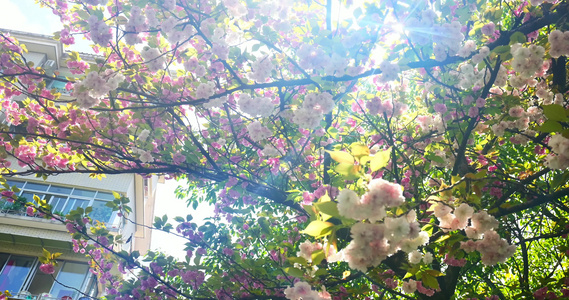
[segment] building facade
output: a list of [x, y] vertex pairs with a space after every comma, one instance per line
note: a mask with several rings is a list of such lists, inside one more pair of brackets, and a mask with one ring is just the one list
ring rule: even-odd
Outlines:
[[[27, 215], [25, 208], [4, 200], [0, 200], [0, 291], [9, 291], [15, 299], [78, 300], [76, 299], [101, 296], [96, 277], [89, 271], [88, 259], [83, 255], [74, 252], [70, 234], [66, 230], [65, 226], [58, 221]], [[51, 204], [52, 213], [63, 216], [76, 208], [93, 206], [92, 219], [106, 223], [111, 232], [122, 235], [126, 241], [121, 250], [146, 252], [150, 245], [150, 230], [142, 225], [152, 225], [155, 193], [157, 177], [144, 178], [133, 174], [108, 175], [100, 180], [90, 178], [88, 174], [64, 174], [50, 177], [46, 180], [32, 176], [4, 177], [9, 185], [19, 187], [18, 195], [32, 201], [34, 194]], [[47, 36], [0, 29], [3, 32], [8, 32], [27, 47], [26, 60], [44, 68], [48, 74], [56, 74], [60, 76], [72, 76], [65, 64], [67, 54], [60, 43]], [[127, 218], [119, 216], [104, 204], [114, 199], [113, 190], [129, 198], [132, 212]], [[39, 258], [44, 250], [61, 253], [53, 276], [39, 271]], [[49, 87], [58, 89], [64, 94], [68, 93], [60, 81], [45, 82]], [[5, 122], [5, 116], [0, 115], [0, 122]], [[13, 166], [18, 166], [14, 161]]]

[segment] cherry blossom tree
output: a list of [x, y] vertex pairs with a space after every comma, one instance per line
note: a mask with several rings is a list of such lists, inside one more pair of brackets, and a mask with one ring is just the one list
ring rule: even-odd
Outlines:
[[[38, 0], [60, 17], [64, 29], [54, 37], [71, 48], [77, 38], [90, 39], [98, 56], [91, 63], [72, 51], [67, 63], [77, 77], [58, 78], [25, 61], [26, 48], [8, 33], [0, 33], [0, 90], [6, 122], [0, 129], [0, 161], [3, 177], [34, 174], [44, 176], [75, 172], [94, 174], [164, 174], [179, 180], [178, 195], [194, 207], [201, 202], [215, 204], [215, 216], [199, 227], [189, 215], [171, 219], [157, 217], [153, 228], [186, 238], [187, 258], [181, 262], [161, 252], [132, 253], [116, 250], [122, 240], [91, 220], [88, 210], [79, 209], [62, 218], [52, 215], [48, 202], [24, 203], [29, 209], [63, 221], [74, 238], [75, 250], [88, 254], [108, 299], [549, 299], [568, 297], [569, 129], [567, 62], [569, 51], [568, 1], [384, 1], [124, 0]], [[45, 87], [48, 79], [66, 83], [69, 98]], [[117, 193], [113, 208], [128, 218], [127, 200]], [[10, 201], [22, 201], [6, 183], [1, 196]], [[57, 255], [46, 253], [42, 261], [47, 271]], [[110, 271], [116, 267], [131, 280], [123, 280]]]

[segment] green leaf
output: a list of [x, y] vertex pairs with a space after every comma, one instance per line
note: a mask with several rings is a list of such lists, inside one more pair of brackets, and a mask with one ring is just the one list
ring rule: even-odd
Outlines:
[[318, 269], [314, 274], [315, 277], [323, 276], [328, 274], [328, 270], [324, 268], [320, 269]]
[[370, 163], [370, 167], [373, 172], [374, 172], [388, 165], [390, 158], [391, 147], [387, 149], [382, 151], [377, 152], [371, 160]]
[[444, 276], [445, 274], [439, 271], [435, 270], [425, 270], [424, 272], [435, 277], [437, 277]]
[[370, 154], [370, 152], [369, 148], [365, 145], [358, 143], [353, 143], [350, 147], [351, 154], [354, 156], [359, 158], [360, 157], [365, 156]]
[[516, 32], [510, 36], [510, 45], [517, 43], [525, 43], [526, 41], [526, 37], [523, 33], [518, 31], [519, 32]]
[[447, 234], [445, 235], [444, 235], [436, 240], [435, 243], [436, 244], [440, 243], [450, 238], [450, 236], [451, 235]]
[[304, 276], [304, 272], [301, 270], [297, 268], [289, 267], [285, 268], [284, 267], [284, 271], [288, 274], [295, 277], [302, 278]]
[[433, 276], [427, 273], [423, 273], [422, 277], [422, 281], [425, 286], [432, 289], [436, 289], [435, 290], [439, 288], [439, 285], [437, 279]]
[[492, 51], [495, 53], [501, 55], [501, 54], [505, 54], [510, 52], [510, 46], [498, 46]]
[[316, 220], [310, 223], [301, 233], [310, 235], [311, 236], [317, 237], [329, 234], [330, 232], [328, 229], [334, 225], [333, 223]]
[[345, 180], [352, 180], [356, 179], [360, 177], [359, 171], [360, 167], [358, 164], [358, 166], [351, 164], [346, 164], [342, 163], [337, 165], [334, 169], [338, 174], [343, 175]]
[[293, 264], [295, 263], [298, 264], [305, 266], [307, 266], [307, 262], [305, 258], [301, 257], [288, 257], [287, 260]]
[[264, 233], [270, 233], [270, 227], [269, 223], [265, 217], [262, 217], [258, 219], [258, 222], [261, 228], [261, 231]]
[[328, 152], [333, 160], [339, 163], [349, 164], [353, 164], [355, 161], [354, 157], [350, 154], [346, 152], [342, 151], [330, 151], [326, 150], [326, 152]]
[[569, 181], [569, 171], [565, 171], [564, 173], [556, 174], [551, 182], [551, 186], [552, 188], [556, 188], [563, 185], [567, 184]]
[[562, 125], [558, 122], [553, 120], [546, 120], [542, 125], [535, 128], [537, 131], [549, 133], [552, 132], [559, 132], [563, 130], [563, 129]]
[[340, 215], [337, 207], [337, 203], [330, 201], [326, 201], [328, 202], [322, 202], [314, 204], [319, 211], [324, 214], [328, 215], [329, 216], [328, 220], [331, 217], [339, 217]]
[[547, 105], [543, 106], [543, 110], [545, 115], [549, 120], [560, 121], [564, 121], [567, 119], [566, 115], [565, 110], [561, 105], [555, 104], [551, 104], [553, 105]]
[[324, 251], [322, 249], [320, 250], [314, 251], [311, 255], [311, 257], [313, 265], [318, 265], [325, 257]]

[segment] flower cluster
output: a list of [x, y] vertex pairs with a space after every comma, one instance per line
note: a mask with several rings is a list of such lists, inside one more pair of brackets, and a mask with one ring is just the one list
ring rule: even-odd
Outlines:
[[271, 157], [277, 157], [281, 155], [281, 154], [278, 149], [274, 147], [271, 145], [267, 145], [261, 150], [261, 154], [262, 156]]
[[481, 253], [481, 259], [483, 264], [489, 266], [494, 265], [500, 262], [505, 263], [506, 259], [513, 255], [516, 249], [516, 245], [509, 245], [507, 241], [503, 239], [493, 230], [489, 230], [484, 233], [484, 239], [476, 241], [470, 240], [465, 242], [461, 242], [461, 249], [465, 250], [467, 253], [476, 250]]
[[446, 59], [448, 55], [452, 56], [458, 53], [460, 49], [464, 36], [461, 32], [462, 25], [457, 21], [453, 21], [453, 22], [440, 25], [434, 25], [432, 31], [437, 33], [436, 45], [434, 47], [433, 51], [435, 55], [435, 59], [438, 61], [442, 61]]
[[299, 245], [299, 252], [297, 252], [297, 256], [305, 258], [307, 261], [311, 261], [312, 257], [313, 256], [311, 256], [314, 251], [321, 250], [322, 248], [322, 244], [318, 243], [313, 243], [307, 240], [306, 241]]
[[329, 75], [333, 75], [337, 77], [340, 77], [344, 75], [349, 62], [346, 58], [341, 56], [336, 53], [333, 53], [329, 60], [327, 64], [324, 65], [324, 72]]
[[471, 61], [475, 64], [477, 64], [481, 62], [490, 54], [490, 49], [486, 46], [482, 46], [484, 47], [481, 47], [477, 54], [473, 55]]
[[403, 282], [402, 287], [403, 292], [407, 294], [409, 294], [414, 293], [417, 289], [417, 281], [413, 280], [414, 279], [410, 279], [407, 281]]
[[[386, 258], [399, 250], [409, 253], [428, 242], [428, 235], [420, 230], [419, 224], [416, 220], [416, 213], [412, 210], [406, 215], [399, 217], [386, 217], [386, 208], [399, 207], [404, 201], [401, 186], [397, 184], [388, 182], [382, 179], [374, 179], [369, 183], [367, 192], [361, 198], [353, 191], [349, 189], [342, 190], [337, 197], [340, 215], [357, 220], [368, 219], [371, 223], [356, 223], [351, 229], [352, 242], [342, 251], [344, 258], [349, 264], [350, 268], [365, 271], [369, 267], [377, 266]], [[380, 224], [374, 223], [381, 220], [385, 221]]]
[[267, 117], [271, 115], [273, 110], [274, 110], [274, 106], [270, 98], [266, 97], [257, 97], [253, 98], [247, 94], [241, 94], [238, 101], [239, 109], [243, 112], [253, 117]]
[[433, 26], [437, 15], [435, 11], [431, 9], [427, 9], [422, 11], [420, 20], [417, 18], [412, 17], [407, 19], [405, 22], [405, 27], [410, 29], [408, 35], [411, 40], [416, 43], [420, 45], [425, 45], [432, 42], [432, 36], [425, 32], [431, 32], [431, 28], [424, 28]]
[[440, 227], [444, 230], [457, 230], [466, 228], [468, 221], [472, 216], [474, 212], [474, 209], [465, 203], [462, 204], [451, 213], [452, 208], [443, 204], [439, 202], [436, 205], [434, 209], [435, 215], [440, 221]]
[[93, 15], [88, 19], [88, 23], [90, 27], [90, 35], [93, 42], [102, 46], [107, 46], [112, 37], [111, 28], [105, 22], [100, 20], [97, 16]]
[[443, 133], [445, 130], [445, 125], [440, 115], [432, 116], [422, 116], [422, 115], [417, 117], [417, 122], [419, 126], [423, 132], [436, 131], [439, 133]]
[[195, 29], [191, 26], [178, 26], [178, 19], [173, 16], [171, 16], [165, 20], [160, 24], [160, 28], [164, 33], [171, 44], [176, 44], [182, 42], [186, 40], [195, 33]]
[[142, 13], [141, 7], [133, 6], [131, 10], [131, 14], [129, 19], [125, 27], [126, 34], [125, 35], [125, 42], [130, 45], [134, 45], [143, 42], [138, 33], [147, 29], [146, 18]]
[[400, 71], [400, 67], [397, 64], [389, 62], [388, 60], [385, 60], [380, 63], [379, 67], [382, 72], [381, 76], [381, 80], [385, 82], [392, 81], [398, 79], [398, 75]]
[[322, 67], [327, 64], [327, 56], [325, 52], [321, 49], [314, 45], [302, 44], [298, 49], [296, 53], [299, 58], [299, 66], [305, 69], [317, 69]]
[[[452, 208], [439, 202], [434, 206], [434, 214], [439, 219], [440, 227], [446, 230], [464, 230], [468, 238], [477, 240], [479, 241], [470, 240], [466, 242], [461, 242], [461, 248], [467, 252], [471, 252], [475, 250], [479, 251], [482, 256], [482, 262], [486, 265], [493, 265], [499, 262], [503, 262], [515, 252], [516, 246], [508, 244], [504, 239], [500, 239], [499, 235], [494, 230], [499, 224], [496, 219], [485, 211], [474, 213], [474, 209], [465, 203], [461, 204], [452, 213]], [[471, 220], [471, 225], [467, 227], [469, 219]]]
[[211, 99], [207, 102], [203, 104], [204, 108], [209, 109], [222, 107], [228, 100], [228, 97], [226, 96], [221, 96], [223, 97], [219, 97]]
[[294, 116], [292, 120], [295, 124], [299, 125], [300, 128], [311, 129], [318, 127], [323, 116], [325, 114], [330, 112], [334, 109], [335, 105], [332, 95], [326, 92], [322, 93], [311, 93], [306, 95], [303, 104], [299, 109], [294, 112]]
[[419, 264], [422, 260], [426, 265], [430, 264], [433, 260], [433, 256], [430, 252], [424, 253], [424, 254], [417, 250], [414, 250], [408, 254], [408, 259], [411, 264]]
[[488, 22], [490, 23], [485, 24], [481, 29], [482, 34], [490, 36], [494, 35], [496, 26], [495, 25], [493, 22]]
[[381, 220], [386, 216], [385, 208], [397, 207], [403, 203], [405, 199], [400, 184], [392, 183], [382, 179], [373, 179], [368, 186], [368, 192], [364, 194], [361, 198], [353, 191], [349, 189], [345, 189], [340, 192], [337, 198], [338, 202], [338, 208], [341, 215], [345, 217], [357, 220], [362, 220], [367, 219], [373, 222]]
[[55, 272], [55, 268], [53, 264], [41, 264], [39, 268], [40, 270], [41, 271], [46, 274], [54, 274]]
[[224, 0], [223, 3], [228, 9], [230, 13], [230, 15], [236, 18], [238, 18], [246, 14], [247, 12], [247, 8], [238, 0]]
[[[514, 118], [517, 118], [517, 120], [511, 121], [502, 121], [498, 123], [491, 126], [492, 130], [496, 136], [504, 136], [507, 129], [516, 129], [520, 131], [526, 131], [529, 127], [530, 118], [529, 113], [526, 113], [523, 108], [519, 107], [514, 107], [509, 110], [509, 115]], [[530, 134], [530, 132], [526, 132], [526, 136]]]
[[109, 91], [117, 89], [120, 83], [124, 81], [125, 77], [120, 73], [110, 76], [107, 81], [96, 72], [90, 72], [85, 79], [74, 84], [72, 96], [76, 97], [77, 103], [81, 109], [87, 109], [97, 105], [100, 101]]
[[259, 58], [250, 65], [252, 70], [249, 74], [249, 78], [259, 83], [265, 82], [270, 76], [274, 68], [274, 65], [269, 57], [262, 57], [264, 58]]
[[154, 159], [151, 152], [134, 147], [132, 148], [132, 152], [139, 155], [139, 158], [142, 163], [149, 163], [154, 162]]
[[559, 30], [555, 30], [550, 33], [548, 39], [551, 46], [549, 53], [553, 58], [557, 58], [561, 56], [569, 56], [569, 31], [562, 32]]
[[386, 100], [382, 102], [380, 98], [376, 97], [366, 102], [366, 107], [371, 115], [383, 115], [384, 113], [389, 117], [396, 117], [401, 115], [409, 108], [405, 103], [393, 100]]
[[533, 77], [536, 72], [538, 72], [543, 65], [544, 60], [543, 59], [545, 53], [545, 49], [541, 46], [535, 45], [530, 45], [529, 48], [523, 48], [521, 44], [517, 43], [517, 44], [512, 45], [510, 51], [513, 57], [513, 59], [511, 63], [513, 70], [520, 74], [521, 78], [528, 78]]
[[324, 290], [324, 291], [319, 293], [316, 291], [312, 290], [310, 285], [306, 282], [299, 281], [295, 283], [293, 287], [289, 287], [284, 290], [285, 298], [292, 300], [322, 300], [331, 299], [330, 294]]
[[352, 240], [348, 246], [341, 251], [343, 255], [344, 260], [348, 262], [350, 268], [365, 272], [368, 267], [373, 267], [377, 266], [385, 259], [400, 250], [409, 253], [428, 242], [428, 234], [420, 230], [419, 224], [412, 218], [416, 215], [412, 212], [407, 215], [396, 218], [386, 217], [384, 223], [380, 224], [359, 222], [352, 226], [351, 231]]
[[[491, 74], [489, 69], [487, 69], [483, 72], [479, 72], [473, 65], [469, 64], [465, 64], [460, 67], [458, 87], [468, 90], [475, 88], [479, 88], [486, 84], [490, 78]], [[501, 65], [495, 80], [494, 85], [500, 87], [506, 85], [508, 77], [507, 70], [504, 66]], [[473, 59], [479, 55], [481, 53], [474, 55]]]
[[213, 35], [211, 36], [212, 48], [212, 53], [218, 57], [219, 59], [224, 60], [228, 59], [229, 51], [229, 46], [225, 40], [225, 30], [222, 28], [218, 27], [213, 30]]
[[215, 83], [213, 82], [208, 82], [206, 83], [200, 83], [198, 87], [196, 89], [196, 97], [199, 99], [206, 99], [214, 95], [215, 93]]
[[247, 125], [247, 129], [250, 136], [253, 141], [257, 142], [267, 138], [271, 136], [272, 135], [272, 131], [268, 128], [264, 126], [258, 121], [254, 121]]
[[546, 164], [549, 168], [556, 169], [565, 169], [569, 168], [569, 139], [565, 138], [561, 134], [557, 134], [552, 136], [548, 142], [548, 145], [551, 149], [553, 153], [546, 157]]
[[469, 40], [465, 42], [462, 48], [458, 51], [457, 55], [463, 57], [467, 57], [476, 49], [476, 45], [475, 41], [471, 40]]
[[207, 70], [204, 66], [200, 64], [197, 58], [193, 57], [194, 58], [189, 59], [183, 63], [184, 67], [186, 71], [191, 72], [193, 76], [201, 77], [205, 75]]
[[164, 68], [164, 65], [166, 61], [166, 57], [160, 53], [158, 49], [154, 48], [146, 47], [141, 51], [141, 55], [145, 62], [150, 72], [156, 72], [161, 69]]

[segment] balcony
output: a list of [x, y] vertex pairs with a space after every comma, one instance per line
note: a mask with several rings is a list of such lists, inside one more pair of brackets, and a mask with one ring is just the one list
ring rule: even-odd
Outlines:
[[[26, 202], [34, 202], [33, 197], [35, 195], [44, 200], [51, 206], [53, 215], [64, 216], [73, 210], [90, 206], [94, 209], [89, 216], [94, 220], [106, 223], [110, 230], [118, 231], [121, 224], [120, 219], [114, 211], [109, 207], [105, 205], [114, 199], [113, 193], [97, 191], [57, 185], [51, 184], [38, 183], [29, 181], [23, 181], [7, 180], [8, 186], [15, 186], [20, 190], [15, 194]], [[38, 214], [28, 215], [25, 206], [18, 202], [9, 202], [6, 200], [0, 200], [0, 214], [20, 219], [37, 220], [44, 217]]]
[[39, 270], [40, 263], [36, 257], [3, 253], [0, 253], [0, 289], [3, 291], [9, 291], [12, 295], [10, 299], [56, 300], [74, 300], [91, 299], [84, 294], [91, 296], [97, 296], [98, 290], [96, 277], [89, 270], [88, 263], [60, 260], [55, 269], [55, 273], [52, 275], [45, 274]]

